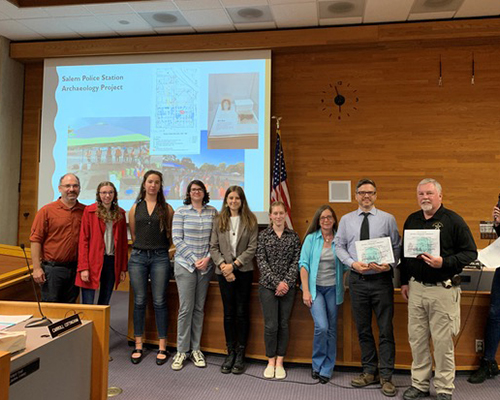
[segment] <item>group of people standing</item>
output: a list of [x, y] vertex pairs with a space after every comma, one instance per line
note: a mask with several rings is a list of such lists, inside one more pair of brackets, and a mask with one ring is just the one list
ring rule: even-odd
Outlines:
[[[128, 216], [133, 249], [127, 264], [127, 231], [124, 211], [118, 207], [116, 190], [112, 182], [102, 182], [97, 189], [95, 204], [85, 207], [77, 201], [81, 183], [73, 173], [63, 176], [59, 183], [60, 199], [43, 207], [36, 216], [30, 236], [35, 280], [42, 285], [42, 301], [75, 302], [81, 286], [83, 303], [93, 303], [95, 290], [100, 286], [99, 304], [109, 304], [113, 287], [123, 280], [128, 269], [134, 294], [133, 316], [135, 344], [130, 360], [136, 365], [143, 360], [143, 343], [148, 279], [150, 283], [159, 341], [156, 363], [160, 366], [166, 362], [167, 311], [166, 290], [172, 271], [169, 252], [172, 243], [176, 250], [173, 268], [179, 297], [177, 348], [171, 367], [180, 371], [189, 357], [196, 367], [206, 367], [206, 360], [200, 349], [206, 296], [212, 275], [215, 271], [221, 294], [227, 355], [220, 369], [222, 373], [243, 374], [249, 327], [249, 309], [255, 257], [260, 273], [258, 293], [264, 318], [264, 340], [268, 363], [263, 373], [265, 378], [285, 379], [286, 373], [283, 364], [289, 337], [288, 323], [294, 303], [297, 276], [300, 275], [303, 302], [310, 310], [314, 323], [312, 378], [326, 384], [331, 378], [336, 361], [337, 316], [344, 294], [344, 273], [348, 270], [352, 311], [360, 343], [363, 372], [350, 383], [356, 388], [380, 383], [383, 395], [395, 397], [397, 390], [392, 381], [395, 358], [395, 345], [392, 322], [394, 313], [393, 272], [400, 260], [402, 294], [409, 304], [408, 332], [412, 355], [412, 385], [403, 394], [404, 400], [413, 400], [428, 396], [432, 371], [432, 362], [429, 339], [433, 340], [435, 365], [434, 385], [440, 400], [451, 399], [455, 371], [453, 338], [460, 328], [460, 287], [455, 278], [465, 266], [478, 257], [471, 231], [460, 216], [442, 205], [442, 187], [435, 179], [424, 179], [417, 185], [417, 199], [421, 209], [408, 217], [403, 229], [440, 229], [440, 256], [423, 253], [417, 258], [401, 256], [402, 243], [394, 216], [376, 208], [377, 190], [375, 182], [369, 179], [361, 179], [356, 186], [358, 209], [343, 216], [339, 222], [333, 209], [328, 204], [318, 208], [308, 229], [302, 247], [298, 234], [285, 226], [286, 206], [280, 202], [273, 203], [269, 209], [270, 226], [258, 233], [257, 219], [249, 208], [243, 189], [237, 185], [227, 188], [220, 212], [208, 204], [210, 196], [203, 182], [194, 179], [187, 187], [183, 206], [175, 211], [165, 200], [162, 173], [151, 170], [144, 174], [139, 195]], [[395, 260], [393, 264], [363, 263], [357, 259], [356, 241], [390, 237]], [[379, 330], [378, 352], [372, 330], [372, 312], [376, 318]]]

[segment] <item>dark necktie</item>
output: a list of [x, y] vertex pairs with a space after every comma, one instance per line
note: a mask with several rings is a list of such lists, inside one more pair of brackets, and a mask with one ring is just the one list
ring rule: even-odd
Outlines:
[[370, 213], [365, 212], [361, 214], [365, 215], [361, 225], [360, 236], [360, 240], [366, 240], [370, 238], [369, 231], [369, 225], [368, 216]]

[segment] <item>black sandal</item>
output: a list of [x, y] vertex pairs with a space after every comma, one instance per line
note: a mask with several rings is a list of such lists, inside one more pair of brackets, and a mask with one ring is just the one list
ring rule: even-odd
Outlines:
[[[134, 364], [138, 364], [142, 361], [143, 355], [143, 349], [139, 349], [135, 348], [132, 353], [131, 356], [131, 362]], [[138, 357], [133, 357], [134, 354], [140, 354], [140, 356]]]
[[[159, 350], [157, 354], [156, 363], [156, 364], [160, 366], [166, 363], [166, 362], [168, 358], [168, 354], [166, 350]], [[158, 355], [165, 355], [165, 358], [158, 358]]]

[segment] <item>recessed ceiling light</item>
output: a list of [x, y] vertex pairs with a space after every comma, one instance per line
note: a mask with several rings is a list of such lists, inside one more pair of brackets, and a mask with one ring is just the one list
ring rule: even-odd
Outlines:
[[355, 7], [355, 5], [349, 2], [345, 1], [343, 1], [339, 2], [333, 3], [328, 6], [328, 10], [333, 13], [338, 14], [347, 13], [352, 11]]
[[168, 24], [175, 23], [178, 19], [178, 17], [172, 14], [166, 13], [156, 13], [151, 17], [156, 21], [162, 23]]
[[238, 10], [237, 14], [243, 18], [250, 19], [255, 19], [260, 18], [264, 14], [262, 10], [253, 8], [243, 8], [239, 10]]
[[454, 1], [452, 0], [425, 0], [423, 4], [425, 6], [431, 8], [440, 8], [448, 5]]
[[118, 22], [123, 25], [127, 25], [131, 23], [130, 22], [126, 20], [119, 20]]

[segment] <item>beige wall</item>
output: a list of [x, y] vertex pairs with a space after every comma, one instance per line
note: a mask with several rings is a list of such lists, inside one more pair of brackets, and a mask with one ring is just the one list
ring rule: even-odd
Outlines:
[[20, 165], [22, 126], [22, 118], [24, 83], [24, 65], [9, 58], [10, 41], [0, 36], [0, 211], [0, 243], [13, 245], [17, 244]]

